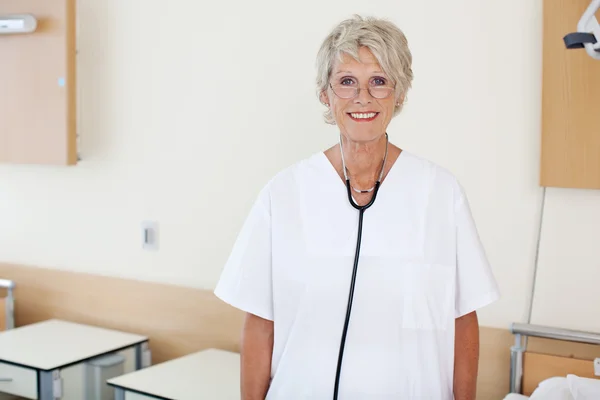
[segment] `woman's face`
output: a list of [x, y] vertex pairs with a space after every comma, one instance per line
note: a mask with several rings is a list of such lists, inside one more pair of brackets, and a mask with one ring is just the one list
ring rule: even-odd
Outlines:
[[[322, 95], [322, 101], [329, 105], [337, 125], [343, 135], [355, 142], [366, 142], [375, 140], [385, 133], [393, 115], [395, 104], [394, 85], [383, 71], [376, 59], [367, 47], [362, 47], [359, 51], [360, 62], [350, 56], [344, 55], [343, 60], [335, 63], [333, 67], [330, 79], [331, 86]], [[360, 88], [358, 94], [354, 96], [353, 88]], [[371, 88], [371, 93], [366, 89]]]

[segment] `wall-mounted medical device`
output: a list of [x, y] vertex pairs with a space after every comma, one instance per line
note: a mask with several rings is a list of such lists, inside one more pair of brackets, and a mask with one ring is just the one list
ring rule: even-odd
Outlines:
[[27, 14], [16, 14], [12, 15], [0, 15], [0, 35], [9, 34], [25, 34], [34, 32], [37, 28], [37, 19], [33, 15]]
[[600, 61], [600, 25], [595, 16], [596, 12], [600, 9], [600, 0], [593, 0], [580, 19], [577, 26], [577, 32], [567, 34], [563, 39], [567, 49], [578, 49], [585, 48], [586, 52], [593, 58]]

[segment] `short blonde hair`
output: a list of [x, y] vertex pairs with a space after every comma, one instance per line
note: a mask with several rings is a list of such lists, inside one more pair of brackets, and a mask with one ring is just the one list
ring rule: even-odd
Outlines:
[[[413, 77], [412, 66], [412, 55], [409, 49], [407, 40], [404, 34], [396, 25], [384, 19], [356, 15], [352, 18], [345, 20], [338, 24], [324, 40], [317, 54], [317, 95], [319, 96], [328, 89], [333, 66], [336, 59], [341, 60], [344, 53], [359, 61], [359, 47], [367, 47], [378, 61], [383, 70], [396, 86], [396, 100], [406, 96], [406, 94], [411, 87]], [[335, 124], [331, 110], [327, 109], [324, 114], [325, 123]], [[393, 117], [398, 115], [402, 109], [403, 102], [395, 106]]]

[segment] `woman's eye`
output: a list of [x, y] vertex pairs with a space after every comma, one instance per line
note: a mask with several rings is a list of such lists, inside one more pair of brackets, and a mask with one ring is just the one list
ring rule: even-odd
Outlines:
[[353, 85], [354, 83], [354, 81], [352, 79], [348, 78], [344, 78], [341, 82], [342, 85]]
[[385, 79], [381, 78], [374, 78], [372, 82], [375, 85], [385, 85], [386, 83]]

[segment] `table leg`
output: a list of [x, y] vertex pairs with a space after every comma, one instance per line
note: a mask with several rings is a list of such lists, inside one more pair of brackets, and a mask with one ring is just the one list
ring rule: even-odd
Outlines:
[[54, 400], [62, 398], [62, 381], [60, 375], [60, 370], [56, 370], [48, 371], [39, 371], [39, 400]]
[[522, 390], [523, 364], [523, 354], [526, 349], [523, 344], [521, 335], [516, 333], [515, 338], [515, 346], [511, 346], [511, 354], [510, 377], [510, 393], [515, 393], [520, 394]]
[[115, 396], [115, 400], [125, 400], [125, 393], [124, 389], [116, 387], [115, 388], [115, 393], [114, 391]]
[[146, 342], [135, 345], [135, 369], [137, 370], [151, 366], [151, 352], [149, 348], [148, 342]]

